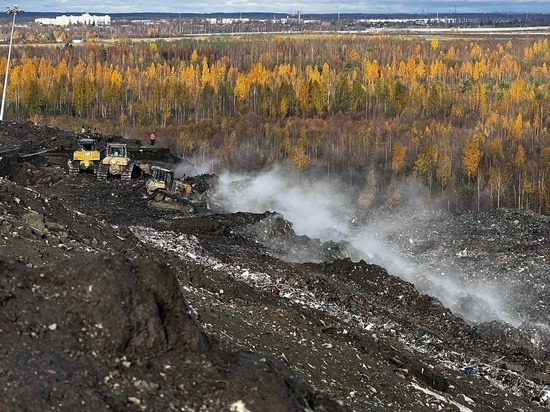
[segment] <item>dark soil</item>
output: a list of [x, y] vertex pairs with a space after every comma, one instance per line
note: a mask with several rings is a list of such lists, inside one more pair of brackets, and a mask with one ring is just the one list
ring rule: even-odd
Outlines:
[[[93, 174], [68, 175], [66, 165], [78, 137], [62, 130], [31, 124], [0, 123], [0, 298], [1, 410], [12, 411], [172, 411], [526, 411], [550, 409], [550, 386], [548, 270], [550, 221], [547, 217], [517, 210], [499, 210], [482, 214], [429, 212], [396, 214], [380, 211], [361, 218], [361, 225], [384, 246], [373, 254], [351, 242], [326, 242], [294, 234], [293, 225], [276, 212], [184, 214], [147, 207], [144, 175], [130, 181], [96, 179]], [[183, 162], [161, 147], [152, 148], [118, 136], [101, 136], [100, 145], [110, 141], [126, 141], [133, 159], [165, 166]], [[195, 190], [214, 190], [215, 176], [193, 176]], [[401, 223], [389, 231], [387, 221]]]

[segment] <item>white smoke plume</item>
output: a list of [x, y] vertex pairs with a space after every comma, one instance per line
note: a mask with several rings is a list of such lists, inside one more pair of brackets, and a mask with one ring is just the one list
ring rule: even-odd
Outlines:
[[350, 230], [346, 216], [351, 203], [349, 196], [339, 180], [328, 180], [310, 179], [291, 172], [277, 168], [254, 176], [240, 176], [227, 173], [220, 174], [219, 195], [224, 199], [224, 205], [232, 212], [239, 211], [261, 213], [268, 211], [281, 213], [285, 219], [292, 222], [295, 233], [323, 240], [342, 240], [349, 236]]
[[204, 174], [213, 174], [215, 170], [219, 163], [219, 160], [215, 158], [203, 158], [200, 162], [192, 163], [186, 160], [183, 161], [174, 168], [174, 173], [177, 178], [181, 178], [183, 176], [194, 176]]
[[[494, 320], [501, 320], [518, 327], [522, 323], [507, 311], [505, 302], [499, 297], [498, 286], [487, 282], [481, 283], [466, 283], [461, 273], [435, 273], [429, 268], [406, 257], [405, 252], [399, 250], [386, 240], [388, 232], [398, 230], [391, 222], [386, 221], [375, 223], [371, 226], [364, 227], [350, 240], [354, 247], [368, 255], [368, 261], [382, 266], [391, 274], [399, 277], [413, 284], [420, 293], [427, 294], [440, 300], [443, 305], [466, 320], [474, 322], [484, 322]], [[394, 219], [396, 223], [400, 219]]]
[[408, 257], [403, 250], [398, 250], [395, 244], [388, 243], [387, 236], [392, 231], [399, 231], [399, 218], [395, 217], [391, 220], [372, 222], [360, 227], [352, 223], [354, 219], [354, 203], [352, 195], [345, 185], [338, 179], [308, 178], [280, 168], [276, 168], [253, 175], [238, 175], [225, 172], [220, 175], [219, 191], [215, 194], [228, 212], [245, 212], [262, 213], [269, 211], [281, 213], [287, 221], [291, 222], [296, 233], [325, 241], [347, 241], [359, 251], [363, 253], [367, 262], [377, 264], [385, 268], [390, 273], [414, 284], [420, 293], [424, 293], [437, 298], [447, 307], [469, 321], [480, 322], [495, 320], [502, 320], [516, 326], [522, 323], [506, 312], [506, 304], [499, 299], [495, 284], [465, 284], [460, 273], [434, 274], [426, 267], [421, 266]]

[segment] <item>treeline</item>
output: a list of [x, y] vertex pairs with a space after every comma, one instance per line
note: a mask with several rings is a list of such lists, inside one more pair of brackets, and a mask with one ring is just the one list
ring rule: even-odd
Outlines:
[[[519, 207], [549, 214], [550, 137], [548, 131], [550, 107], [549, 52], [547, 36], [506, 39], [418, 38], [380, 36], [324, 35], [273, 37], [260, 35], [237, 38], [214, 38], [191, 42], [124, 43], [108, 46], [91, 43], [78, 47], [16, 47], [12, 56], [5, 119], [30, 120], [79, 129], [82, 123], [94, 123], [124, 135], [146, 137], [152, 128], [179, 154], [221, 158], [224, 168], [258, 168], [278, 162], [289, 162], [300, 171], [315, 169], [347, 174], [351, 183], [363, 186], [359, 199], [363, 205], [399, 203], [414, 195], [402, 185], [406, 181], [423, 182], [431, 197], [446, 196], [450, 206], [482, 210], [497, 207]], [[4, 75], [6, 59], [0, 59], [0, 75]]]

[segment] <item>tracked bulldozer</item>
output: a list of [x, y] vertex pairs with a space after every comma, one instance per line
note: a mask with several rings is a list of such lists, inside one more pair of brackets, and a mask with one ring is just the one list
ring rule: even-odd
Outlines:
[[72, 159], [68, 159], [67, 163], [69, 175], [77, 175], [85, 171], [97, 173], [100, 162], [100, 152], [95, 148], [95, 139], [83, 138], [78, 141], [79, 148], [73, 152]]
[[149, 177], [146, 182], [146, 188], [148, 197], [147, 202], [148, 207], [158, 209], [165, 209], [174, 210], [186, 213], [196, 213], [205, 211], [209, 209], [208, 203], [204, 194], [200, 194], [195, 192], [190, 184], [185, 183], [184, 179], [175, 178], [173, 170], [168, 169], [157, 166], [151, 166], [149, 170]]
[[106, 179], [110, 176], [119, 176], [123, 180], [130, 180], [134, 172], [135, 164], [128, 156], [127, 144], [118, 143], [109, 143], [104, 150], [104, 155], [99, 164], [96, 175], [98, 179]]

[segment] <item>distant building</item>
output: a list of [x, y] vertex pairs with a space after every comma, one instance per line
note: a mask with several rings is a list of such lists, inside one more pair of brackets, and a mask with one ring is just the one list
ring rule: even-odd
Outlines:
[[241, 23], [247, 23], [251, 21], [251, 19], [249, 18], [244, 18], [240, 17], [242, 18], [219, 18], [221, 19], [215, 18], [206, 18], [205, 21], [212, 25], [218, 24], [222, 24], [227, 25]]
[[80, 16], [70, 16], [64, 15], [53, 18], [39, 18], [35, 19], [35, 23], [43, 25], [69, 26], [72, 25], [97, 25], [106, 26], [111, 24], [111, 18], [109, 15], [99, 16], [95, 16], [85, 13]]

